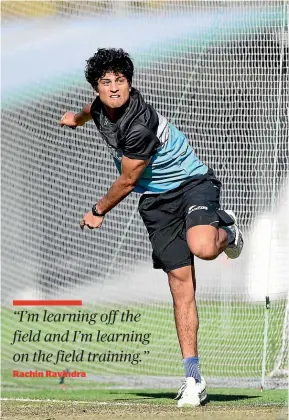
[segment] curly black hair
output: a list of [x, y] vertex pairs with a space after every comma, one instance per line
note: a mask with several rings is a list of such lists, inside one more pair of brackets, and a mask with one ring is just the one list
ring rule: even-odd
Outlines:
[[99, 78], [103, 76], [106, 72], [121, 73], [125, 76], [131, 85], [134, 70], [134, 66], [129, 54], [122, 49], [117, 49], [113, 48], [107, 49], [103, 48], [99, 48], [95, 54], [86, 61], [85, 74], [86, 79], [91, 85], [95, 89], [97, 85]]

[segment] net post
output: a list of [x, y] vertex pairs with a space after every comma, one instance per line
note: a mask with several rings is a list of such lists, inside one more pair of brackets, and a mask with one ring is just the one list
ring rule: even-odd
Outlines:
[[268, 336], [269, 318], [270, 300], [269, 296], [266, 296], [265, 299], [264, 323], [264, 338], [263, 347], [262, 366], [261, 386], [261, 391], [263, 390], [265, 382], [266, 364], [267, 350]]

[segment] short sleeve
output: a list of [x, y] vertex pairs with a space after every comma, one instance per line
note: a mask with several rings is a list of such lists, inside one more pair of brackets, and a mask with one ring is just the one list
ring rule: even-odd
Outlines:
[[146, 160], [151, 158], [160, 144], [159, 140], [155, 134], [145, 126], [140, 124], [136, 124], [131, 126], [129, 131], [124, 141], [123, 148], [123, 155], [129, 158], [133, 159]]

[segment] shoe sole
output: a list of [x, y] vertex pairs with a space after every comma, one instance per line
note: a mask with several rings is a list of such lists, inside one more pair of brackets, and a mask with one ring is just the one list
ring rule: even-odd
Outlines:
[[235, 243], [234, 247], [227, 247], [224, 251], [228, 258], [233, 259], [235, 259], [239, 257], [242, 251], [244, 241], [243, 239], [243, 235], [236, 222], [236, 217], [234, 213], [235, 212], [227, 211], [227, 213], [234, 221], [235, 226], [236, 228], [235, 230], [236, 234]]

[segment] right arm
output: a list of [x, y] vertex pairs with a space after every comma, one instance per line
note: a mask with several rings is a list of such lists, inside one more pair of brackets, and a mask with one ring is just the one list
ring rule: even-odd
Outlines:
[[61, 127], [66, 126], [73, 128], [84, 125], [86, 122], [92, 119], [91, 112], [90, 114], [91, 108], [91, 104], [88, 104], [84, 106], [84, 108], [78, 113], [70, 112], [66, 112], [61, 119], [59, 123]]

